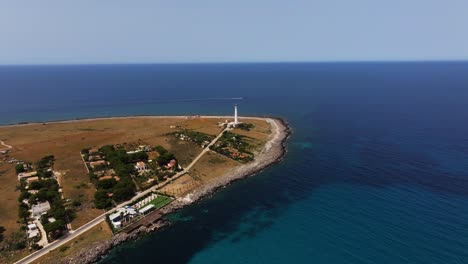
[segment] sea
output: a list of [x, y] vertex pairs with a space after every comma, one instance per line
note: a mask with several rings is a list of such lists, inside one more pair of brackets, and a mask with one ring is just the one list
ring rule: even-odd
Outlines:
[[240, 115], [281, 117], [289, 123], [293, 133], [287, 143], [287, 153], [283, 161], [247, 179], [235, 182], [209, 197], [167, 217], [173, 224], [168, 228], [114, 248], [100, 263], [104, 264], [117, 263], [347, 263], [468, 263], [468, 62], [371, 62], [365, 63], [291, 63], [124, 65], [28, 66], [0, 66], [0, 124], [6, 124], [114, 116], [149, 115], [232, 115], [234, 103], [238, 105]]

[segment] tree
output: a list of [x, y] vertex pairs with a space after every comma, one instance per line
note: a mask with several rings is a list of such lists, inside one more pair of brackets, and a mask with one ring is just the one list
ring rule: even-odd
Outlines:
[[108, 196], [107, 193], [107, 191], [103, 190], [99, 190], [95, 193], [94, 197], [95, 199], [94, 201], [96, 208], [100, 209], [104, 209], [109, 207], [112, 205], [111, 200]]
[[16, 172], [17, 174], [21, 173], [25, 171], [24, 166], [23, 164], [17, 164], [15, 167]]
[[31, 195], [32, 194], [27, 191], [22, 191], [20, 194], [19, 198], [18, 199], [19, 202], [21, 202], [25, 199], [29, 199]]
[[97, 175], [92, 171], [90, 171], [89, 174], [90, 181], [93, 181], [97, 179]]
[[61, 220], [65, 221], [67, 217], [67, 215], [66, 211], [64, 207], [59, 205], [54, 205], [49, 212], [56, 220]]
[[83, 149], [82, 148], [81, 153], [85, 155], [85, 154], [89, 154], [89, 148], [84, 148], [86, 149]]
[[162, 155], [168, 152], [165, 148], [159, 145], [155, 147], [155, 150], [160, 154], [158, 155]]
[[112, 188], [116, 183], [116, 180], [112, 178], [113, 179], [109, 179], [99, 180], [97, 183], [97, 188], [100, 189], [108, 189]]
[[166, 153], [162, 155], [161, 155], [156, 158], [156, 160], [160, 166], [164, 165], [168, 163], [169, 163], [170, 160], [175, 159], [175, 156], [171, 153]]
[[140, 161], [147, 161], [148, 159], [148, 154], [145, 152], [136, 152], [138, 153], [134, 153], [130, 155], [129, 156], [129, 160], [133, 162]]
[[24, 203], [20, 203], [19, 208], [19, 218], [21, 219], [25, 219], [29, 217], [30, 215], [29, 209], [27, 205]]
[[62, 220], [57, 220], [54, 222], [45, 224], [44, 227], [44, 229], [49, 235], [52, 239], [56, 239], [62, 236], [63, 234], [63, 232], [66, 226], [65, 222]]
[[26, 248], [26, 241], [22, 240], [22, 241], [17, 242], [12, 245], [13, 250], [20, 250]]
[[38, 250], [44, 248], [36, 243], [35, 243], [31, 245], [31, 248], [34, 250]]
[[116, 201], [124, 201], [130, 199], [134, 194], [134, 187], [133, 182], [129, 179], [122, 179], [113, 189], [113, 199]]
[[4, 238], [4, 237], [3, 233], [7, 230], [2, 226], [0, 226], [0, 242], [2, 242]]

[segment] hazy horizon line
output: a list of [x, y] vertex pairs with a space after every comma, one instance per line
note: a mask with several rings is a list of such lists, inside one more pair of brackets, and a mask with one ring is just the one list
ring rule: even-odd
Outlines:
[[461, 63], [468, 62], [468, 59], [464, 59], [454, 60], [446, 59], [448, 60], [354, 60], [320, 61], [244, 61], [246, 62], [240, 61], [212, 62], [209, 61], [205, 62], [150, 62], [106, 63], [107, 62], [99, 63], [40, 63], [18, 64], [1, 64], [0, 62], [0, 67], [11, 66], [102, 66], [135, 65], [199, 65], [242, 64], [355, 64], [378, 63]]

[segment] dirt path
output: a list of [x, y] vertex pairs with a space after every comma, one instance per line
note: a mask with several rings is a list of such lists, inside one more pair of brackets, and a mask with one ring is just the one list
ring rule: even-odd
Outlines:
[[[13, 147], [4, 143], [4, 141], [0, 141], [0, 144], [6, 147], [6, 149], [12, 149]], [[0, 150], [4, 150], [5, 149], [0, 149]]]

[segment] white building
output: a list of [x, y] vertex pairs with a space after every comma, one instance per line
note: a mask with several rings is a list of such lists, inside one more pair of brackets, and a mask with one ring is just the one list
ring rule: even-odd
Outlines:
[[28, 224], [28, 231], [27, 229], [28, 238], [32, 238], [37, 237], [40, 231], [38, 229], [36, 225], [37, 224], [31, 223], [33, 224]]
[[137, 162], [135, 168], [138, 172], [144, 172], [148, 170], [147, 166], [146, 166], [145, 162], [139, 161], [141, 162]]
[[121, 228], [122, 226], [122, 221], [126, 216], [133, 217], [137, 214], [137, 211], [135, 209], [128, 206], [124, 207], [126, 208], [120, 208], [114, 213], [108, 216], [114, 228]]
[[26, 178], [33, 177], [37, 175], [37, 172], [35, 171], [31, 171], [33, 172], [22, 172], [18, 174], [18, 180], [24, 179]]
[[150, 204], [138, 210], [140, 214], [144, 214], [143, 215], [153, 210], [154, 208], [155, 210], [155, 206], [152, 204]]
[[35, 218], [39, 218], [42, 214], [47, 212], [47, 211], [51, 209], [50, 203], [47, 200], [46, 202], [40, 203], [31, 207], [32, 216]]

